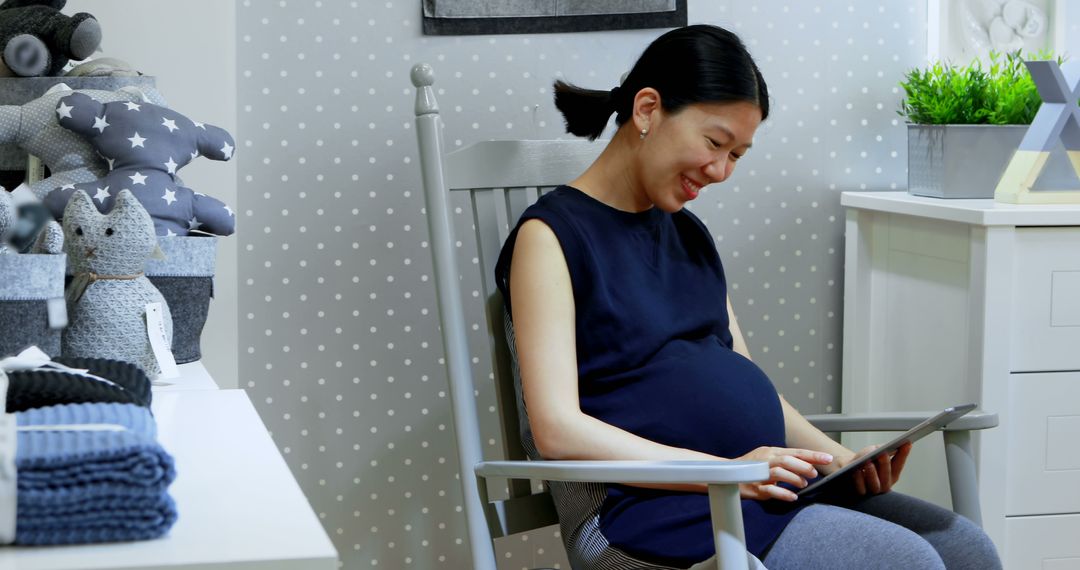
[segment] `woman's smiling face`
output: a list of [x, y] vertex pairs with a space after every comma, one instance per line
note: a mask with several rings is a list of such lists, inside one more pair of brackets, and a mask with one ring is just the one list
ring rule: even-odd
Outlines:
[[739, 101], [723, 103], [699, 103], [687, 105], [674, 114], [658, 109], [650, 113], [649, 130], [640, 148], [638, 177], [651, 204], [667, 212], [679, 211], [688, 201], [695, 199], [703, 186], [724, 181], [730, 176], [738, 159], [750, 148], [754, 134], [761, 121], [761, 109], [752, 102]]

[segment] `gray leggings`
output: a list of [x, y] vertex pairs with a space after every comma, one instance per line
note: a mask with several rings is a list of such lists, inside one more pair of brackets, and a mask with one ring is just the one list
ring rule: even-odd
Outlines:
[[968, 569], [991, 570], [1002, 567], [994, 546], [986, 534], [972, 522], [950, 511], [914, 497], [894, 492], [846, 501], [842, 506], [818, 503], [799, 512], [765, 554], [764, 565], [770, 570], [803, 569], [807, 570], [852, 568], [867, 569]]

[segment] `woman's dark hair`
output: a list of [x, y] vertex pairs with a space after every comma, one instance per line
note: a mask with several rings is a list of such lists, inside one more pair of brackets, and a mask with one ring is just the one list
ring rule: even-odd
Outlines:
[[612, 113], [616, 113], [616, 124], [621, 127], [631, 116], [634, 96], [643, 88], [650, 87], [659, 91], [662, 109], [673, 114], [690, 103], [714, 103], [746, 101], [760, 106], [763, 121], [768, 117], [769, 109], [767, 86], [758, 68], [742, 42], [735, 34], [717, 26], [707, 25], [692, 25], [667, 32], [652, 42], [641, 55], [621, 86], [609, 91], [583, 89], [560, 80], [554, 83], [555, 106], [564, 114], [567, 132], [594, 140], [602, 133]]

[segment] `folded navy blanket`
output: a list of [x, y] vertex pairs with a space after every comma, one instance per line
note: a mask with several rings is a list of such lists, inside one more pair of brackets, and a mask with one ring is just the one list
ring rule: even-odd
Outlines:
[[62, 356], [52, 359], [56, 362], [72, 368], [83, 369], [88, 369], [89, 373], [109, 380], [119, 385], [132, 395], [135, 400], [133, 403], [149, 407], [152, 398], [151, 381], [140, 367], [134, 363], [100, 358], [87, 358]]
[[173, 459], [156, 441], [156, 423], [147, 408], [131, 404], [91, 403], [52, 406], [16, 413], [18, 427], [61, 425], [84, 425], [113, 426], [103, 431], [67, 431], [63, 430], [27, 431], [20, 429], [17, 436], [16, 469], [17, 475], [16, 544], [35, 545], [123, 541], [155, 538], [165, 534], [177, 519], [176, 505], [166, 491], [176, 474]]
[[132, 403], [149, 407], [151, 395], [150, 381], [137, 365], [113, 360], [85, 358], [56, 358], [56, 362], [73, 368], [88, 369], [90, 374], [109, 380], [111, 384], [69, 372], [45, 369], [13, 372], [8, 373], [10, 383], [7, 398], [7, 414], [54, 405], [99, 402]]

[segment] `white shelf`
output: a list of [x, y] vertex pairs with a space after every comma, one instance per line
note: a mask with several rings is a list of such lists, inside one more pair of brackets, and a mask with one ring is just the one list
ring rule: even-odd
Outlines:
[[178, 506], [179, 518], [167, 537], [151, 541], [55, 547], [0, 547], [0, 570], [99, 570], [110, 569], [193, 570], [197, 569], [337, 570], [337, 553], [254, 408], [244, 390], [219, 390], [200, 364], [182, 366], [185, 376], [170, 387], [155, 388], [152, 408], [158, 423], [160, 444], [176, 459], [178, 477], [169, 489]]
[[1022, 205], [1000, 203], [990, 199], [946, 199], [917, 196], [904, 192], [841, 192], [841, 204], [846, 207], [907, 215], [986, 226], [1080, 226], [1080, 204]]
[[153, 382], [152, 389], [154, 394], [165, 392], [196, 390], [216, 390], [220, 388], [210, 375], [201, 361], [178, 365], [181, 376], [180, 378], [166, 379], [158, 379]]

